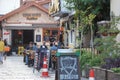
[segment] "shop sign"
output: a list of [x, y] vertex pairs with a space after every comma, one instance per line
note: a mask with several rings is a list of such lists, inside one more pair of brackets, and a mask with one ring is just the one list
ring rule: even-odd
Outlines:
[[39, 13], [23, 13], [23, 17], [24, 17], [28, 20], [36, 20], [42, 15]]

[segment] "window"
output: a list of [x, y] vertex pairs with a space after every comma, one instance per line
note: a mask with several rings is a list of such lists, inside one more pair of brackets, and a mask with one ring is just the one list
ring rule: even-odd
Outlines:
[[50, 30], [44, 30], [44, 41], [49, 41], [50, 34]]
[[53, 42], [54, 41], [58, 41], [59, 39], [59, 28], [51, 28], [49, 29], [43, 29], [43, 37], [44, 41], [49, 42], [47, 41]]
[[58, 39], [58, 30], [52, 30], [52, 36], [56, 42]]

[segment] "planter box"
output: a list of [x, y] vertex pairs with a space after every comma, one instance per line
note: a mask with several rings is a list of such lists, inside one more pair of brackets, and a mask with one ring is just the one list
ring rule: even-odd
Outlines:
[[115, 73], [110, 70], [102, 69], [103, 68], [94, 67], [93, 70], [94, 68], [95, 76], [95, 80], [120, 80], [120, 74]]

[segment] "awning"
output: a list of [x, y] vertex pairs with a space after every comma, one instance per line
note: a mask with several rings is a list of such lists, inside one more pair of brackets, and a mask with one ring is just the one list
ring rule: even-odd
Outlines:
[[60, 11], [60, 12], [55, 13], [50, 16], [56, 17], [54, 16], [59, 16], [61, 18], [68, 16], [70, 14], [68, 12], [64, 12]]
[[6, 26], [2, 28], [7, 29], [18, 30], [18, 29], [27, 30], [36, 29], [34, 27], [30, 26]]
[[17, 25], [8, 25], [2, 28], [6, 29], [10, 29], [15, 30], [16, 29], [29, 30], [37, 28], [59, 28], [60, 27], [59, 24], [55, 23], [57, 24], [33, 24], [30, 26], [26, 26], [22, 25], [24, 26], [19, 25], [15, 26]]
[[49, 27], [54, 28], [59, 28], [60, 27], [59, 24], [55, 23], [57, 24], [33, 24], [34, 29], [35, 28], [40, 28], [38, 27], [45, 28], [51, 28]]

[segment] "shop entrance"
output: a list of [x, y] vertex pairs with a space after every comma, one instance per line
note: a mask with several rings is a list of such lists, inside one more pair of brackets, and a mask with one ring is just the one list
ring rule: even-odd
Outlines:
[[12, 46], [26, 45], [27, 44], [31, 41], [33, 42], [34, 40], [34, 30], [12, 30]]

